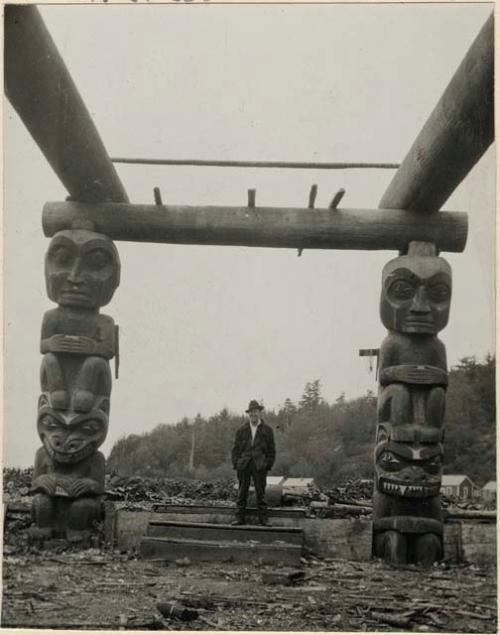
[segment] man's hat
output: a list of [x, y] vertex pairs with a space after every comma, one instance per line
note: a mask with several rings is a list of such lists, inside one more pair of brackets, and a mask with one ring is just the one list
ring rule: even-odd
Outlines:
[[255, 400], [251, 400], [248, 406], [248, 409], [244, 412], [248, 413], [252, 410], [256, 410], [257, 409], [262, 411], [264, 408], [263, 406], [258, 403], [259, 402]]

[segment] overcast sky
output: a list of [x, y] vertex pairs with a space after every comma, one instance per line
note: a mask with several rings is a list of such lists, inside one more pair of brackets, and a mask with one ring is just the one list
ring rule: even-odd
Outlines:
[[[308, 161], [401, 162], [493, 6], [488, 4], [404, 5], [171, 5], [44, 6], [41, 12], [111, 156]], [[268, 408], [278, 408], [287, 397], [298, 401], [306, 382], [320, 378], [325, 399], [334, 400], [343, 392], [351, 398], [376, 389], [375, 375], [358, 356], [358, 349], [378, 347], [385, 334], [378, 315], [381, 269], [395, 252], [305, 251], [299, 259], [295, 250], [117, 243], [122, 263], [121, 285], [104, 311], [120, 323], [121, 379], [114, 381], [109, 433], [103, 449], [107, 453], [120, 435], [150, 431], [158, 422], [173, 423], [185, 416], [212, 415], [224, 407], [241, 413], [251, 398], [262, 399]], [[43, 313], [54, 306], [46, 296], [42, 264], [48, 243], [41, 230], [41, 212], [44, 202], [64, 200], [66, 193], [10, 105], [4, 103], [5, 179], [5, 386], [4, 463], [29, 466], [40, 443], [36, 431], [36, 406], [39, 393], [39, 336]], [[133, 203], [153, 203], [153, 186], [161, 187], [164, 202], [174, 204], [245, 205], [247, 188], [257, 188], [257, 204], [272, 206], [305, 206], [312, 183], [318, 183], [317, 207], [326, 206], [340, 187], [347, 189], [341, 207], [376, 208], [394, 172], [389, 170], [326, 171], [116, 166]], [[449, 366], [472, 354], [481, 359], [494, 349], [494, 237], [495, 155], [493, 146], [443, 207], [469, 213], [469, 238], [465, 253], [444, 255], [453, 267], [454, 285], [450, 323], [440, 336], [447, 346]]]

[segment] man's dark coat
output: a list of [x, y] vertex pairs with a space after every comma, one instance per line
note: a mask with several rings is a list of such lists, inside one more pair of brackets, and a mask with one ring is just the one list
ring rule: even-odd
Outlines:
[[257, 428], [254, 441], [252, 446], [252, 440], [251, 425], [248, 421], [237, 430], [232, 451], [232, 463], [234, 468], [239, 472], [244, 470], [250, 463], [253, 458], [255, 469], [259, 471], [269, 471], [273, 466], [275, 459], [275, 447], [273, 431], [271, 427], [261, 420]]

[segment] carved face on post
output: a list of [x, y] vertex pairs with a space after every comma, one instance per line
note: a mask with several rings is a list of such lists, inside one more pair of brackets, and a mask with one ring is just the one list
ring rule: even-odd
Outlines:
[[78, 463], [93, 454], [104, 441], [108, 430], [108, 399], [103, 400], [103, 404], [86, 413], [63, 412], [53, 409], [43, 394], [40, 400], [37, 424], [38, 434], [49, 456], [58, 463], [71, 464]]
[[402, 256], [391, 261], [384, 267], [380, 311], [382, 321], [386, 328], [410, 334], [435, 334], [444, 328], [448, 321], [451, 297], [452, 283], [451, 267], [444, 259], [433, 256]]
[[378, 491], [386, 494], [408, 498], [424, 498], [438, 495], [440, 490], [443, 458], [443, 448], [441, 444], [415, 445], [390, 442], [378, 443], [375, 452], [375, 472]]
[[45, 274], [48, 297], [61, 306], [65, 306], [86, 309], [97, 309], [110, 301], [119, 283], [120, 273], [120, 263], [118, 253], [112, 241], [105, 236], [85, 229], [72, 229], [58, 232], [51, 241], [45, 260]]

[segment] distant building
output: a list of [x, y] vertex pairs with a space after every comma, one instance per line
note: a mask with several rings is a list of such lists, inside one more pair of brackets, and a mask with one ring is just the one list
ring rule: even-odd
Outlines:
[[282, 486], [285, 481], [285, 477], [283, 476], [267, 476], [266, 481], [267, 486]]
[[307, 492], [310, 487], [316, 487], [315, 483], [314, 478], [310, 477], [291, 477], [287, 478], [283, 484], [283, 493], [288, 494], [303, 494]]
[[[285, 480], [286, 480], [284, 476], [276, 476], [267, 476], [266, 481], [266, 486], [267, 488], [271, 487], [275, 488], [279, 486], [283, 486]], [[253, 482], [250, 486], [249, 491], [254, 492]], [[239, 486], [237, 482], [233, 486], [236, 491]]]
[[497, 486], [496, 481], [490, 481], [484, 485], [481, 491], [482, 498], [485, 500], [496, 500], [496, 494]]
[[460, 474], [462, 475], [443, 475], [442, 477], [441, 492], [442, 494], [464, 499], [473, 497], [479, 494], [480, 490], [467, 475]]

